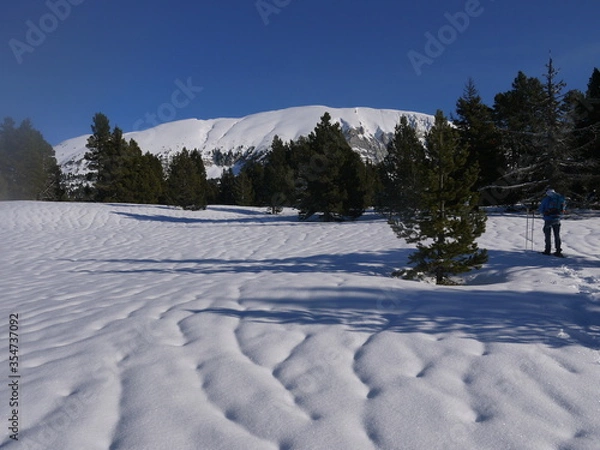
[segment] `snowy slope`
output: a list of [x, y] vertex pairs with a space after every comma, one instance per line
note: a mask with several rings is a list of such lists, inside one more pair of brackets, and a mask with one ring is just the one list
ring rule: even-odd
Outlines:
[[[566, 260], [524, 251], [525, 218], [520, 215], [492, 215], [480, 244], [490, 250], [490, 261], [482, 270], [471, 275], [467, 286], [443, 287], [389, 278], [388, 273], [405, 263], [411, 249], [395, 237], [385, 221], [370, 213], [354, 223], [300, 223], [291, 209], [272, 217], [255, 208], [210, 206], [206, 211], [190, 212], [159, 206], [18, 202], [0, 202], [1, 273], [0, 334], [5, 337], [1, 358], [0, 409], [5, 425], [0, 445], [3, 450], [197, 450], [397, 450], [506, 450], [597, 450], [600, 439], [600, 259], [600, 216], [593, 215], [563, 222]], [[18, 314], [19, 360], [18, 422], [19, 443], [8, 438], [9, 388], [9, 314]]]
[[[237, 153], [243, 153], [247, 151], [261, 152], [269, 148], [275, 135], [286, 141], [293, 140], [311, 133], [324, 113], [329, 112], [332, 117], [332, 122], [339, 122], [345, 132], [352, 134], [351, 146], [366, 157], [377, 159], [385, 145], [386, 135], [393, 132], [403, 115], [408, 117], [409, 121], [421, 131], [427, 131], [433, 124], [433, 117], [424, 114], [394, 110], [385, 110], [366, 108], [331, 108], [324, 106], [307, 106], [260, 113], [237, 119], [230, 118], [206, 120], [191, 119], [162, 124], [148, 130], [126, 133], [124, 138], [136, 140], [144, 152], [148, 151], [157, 155], [165, 155], [179, 151], [184, 147], [201, 150], [208, 161], [212, 151], [218, 149], [224, 152], [233, 151]], [[88, 134], [65, 141], [55, 147], [57, 159], [66, 171], [76, 173], [84, 169], [81, 162], [86, 151]]]

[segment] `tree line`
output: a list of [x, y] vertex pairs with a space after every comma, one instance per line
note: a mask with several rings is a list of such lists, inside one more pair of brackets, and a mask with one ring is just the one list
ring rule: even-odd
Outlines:
[[534, 203], [548, 185], [571, 197], [572, 201], [583, 206], [594, 197], [600, 181], [598, 168], [600, 161], [600, 72], [597, 68], [593, 70], [585, 93], [577, 90], [565, 91], [566, 85], [560, 78], [551, 58], [542, 79], [526, 76], [523, 72], [519, 72], [509, 91], [497, 94], [492, 107], [484, 105], [472, 79], [467, 83], [463, 96], [457, 101], [456, 116], [453, 121], [457, 129], [462, 144], [469, 148], [469, 162], [479, 164], [480, 172], [475, 187], [481, 194], [481, 203], [489, 205], [510, 205], [518, 202]]
[[[87, 155], [90, 171], [83, 183], [72, 183], [60, 170], [51, 147], [28, 119], [18, 125], [9, 117], [0, 126], [0, 199], [75, 200], [173, 204], [192, 209], [201, 208], [213, 203], [269, 206], [273, 212], [282, 206], [300, 206], [307, 217], [316, 207], [328, 218], [355, 215], [367, 204], [385, 200], [385, 160], [377, 165], [355, 160], [330, 117], [318, 124], [311, 135], [286, 144], [277, 138], [273, 141], [271, 151], [245, 162], [238, 170], [226, 170], [219, 179], [207, 180], [201, 156], [195, 149], [186, 149], [168, 162], [141, 150], [135, 141], [126, 142], [119, 127], [111, 128], [107, 117], [99, 113], [94, 116]], [[534, 78], [519, 72], [508, 91], [496, 94], [492, 107], [484, 104], [473, 80], [468, 81], [450, 119], [458, 134], [459, 144], [468, 149], [467, 166], [478, 165], [479, 172], [474, 188], [480, 195], [482, 205], [510, 205], [519, 202], [531, 202], [548, 185], [570, 196], [572, 201], [582, 204], [593, 198], [600, 182], [600, 70], [594, 69], [585, 92], [574, 90], [566, 91], [550, 58], [544, 77]], [[314, 190], [328, 191], [318, 201], [320, 205], [309, 206]], [[397, 135], [393, 136], [387, 153], [393, 154]], [[334, 187], [331, 181], [339, 177], [345, 179]]]

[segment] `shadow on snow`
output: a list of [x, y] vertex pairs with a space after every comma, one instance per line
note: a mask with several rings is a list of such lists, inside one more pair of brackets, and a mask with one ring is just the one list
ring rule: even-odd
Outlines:
[[[440, 334], [456, 332], [483, 342], [540, 343], [555, 347], [577, 344], [596, 349], [600, 349], [600, 308], [585, 295], [548, 292], [523, 292], [507, 289], [512, 271], [532, 270], [538, 267], [562, 267], [564, 260], [530, 252], [490, 251], [490, 260], [482, 270], [472, 272], [470, 286], [440, 287], [399, 280], [395, 283], [385, 278], [399, 261], [406, 261], [411, 248], [384, 252], [356, 253], [254, 260], [238, 259], [168, 260], [140, 259], [86, 260], [99, 265], [97, 269], [77, 271], [92, 274], [102, 273], [129, 274], [152, 273], [190, 273], [199, 275], [221, 273], [342, 273], [375, 277], [382, 280], [380, 287], [286, 287], [285, 278], [267, 291], [265, 297], [242, 297], [239, 302], [250, 309], [242, 310], [215, 307], [199, 310], [186, 310], [195, 314], [218, 314], [253, 322], [310, 325], [339, 325], [355, 331]], [[598, 266], [598, 261], [580, 258], [578, 265]], [[497, 290], [482, 285], [498, 284]], [[572, 280], [565, 278], [565, 282], [572, 284]]]
[[440, 335], [455, 333], [464, 338], [470, 338], [486, 343], [540, 343], [552, 347], [559, 347], [576, 344], [596, 350], [600, 349], [600, 310], [585, 309], [590, 306], [584, 296], [547, 293], [534, 295], [515, 291], [496, 292], [447, 288], [424, 291], [407, 289], [405, 284], [395, 289], [383, 289], [354, 287], [346, 288], [310, 288], [302, 293], [311, 299], [301, 298], [291, 290], [282, 292], [280, 297], [274, 299], [244, 298], [241, 305], [253, 305], [245, 310], [216, 307], [187, 311], [196, 314], [216, 314], [259, 323], [297, 324], [302, 325], [340, 325], [352, 331], [373, 333], [386, 332], [431, 334], [443, 339]]
[[[284, 223], [288, 225], [293, 224], [300, 224], [305, 225], [309, 224], [322, 223], [316, 216], [310, 220], [304, 221], [300, 221], [297, 214], [293, 215], [286, 214], [278, 215], [274, 215], [266, 213], [266, 208], [263, 209], [255, 207], [252, 208], [219, 206], [214, 208], [213, 212], [224, 214], [222, 218], [206, 217], [202, 217], [203, 211], [186, 211], [191, 215], [188, 217], [179, 217], [162, 214], [143, 214], [120, 211], [113, 211], [114, 214], [127, 218], [143, 222], [156, 222], [186, 224], [226, 224], [230, 225], [238, 223], [246, 225], [250, 224], [269, 225]], [[346, 223], [372, 221], [381, 221], [383, 217], [372, 211], [368, 211], [356, 220], [336, 223]], [[213, 209], [209, 205], [208, 209]]]

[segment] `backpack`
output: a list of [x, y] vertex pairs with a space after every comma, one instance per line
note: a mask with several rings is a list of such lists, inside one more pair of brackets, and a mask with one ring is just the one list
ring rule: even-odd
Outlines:
[[560, 215], [564, 214], [566, 206], [566, 202], [564, 196], [561, 195], [557, 193], [551, 196], [547, 206], [547, 209], [545, 215], [553, 216], [556, 215]]

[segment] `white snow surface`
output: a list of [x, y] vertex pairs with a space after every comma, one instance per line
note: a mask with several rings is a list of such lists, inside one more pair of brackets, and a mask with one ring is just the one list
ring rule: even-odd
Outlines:
[[[433, 116], [421, 113], [387, 109], [376, 109], [364, 107], [350, 108], [335, 108], [315, 105], [290, 108], [259, 113], [240, 118], [226, 118], [205, 120], [191, 119], [176, 121], [162, 124], [147, 130], [124, 133], [125, 140], [134, 139], [143, 151], [158, 155], [166, 155], [179, 152], [185, 147], [189, 150], [197, 149], [207, 156], [214, 149], [238, 152], [252, 151], [259, 152], [269, 149], [275, 136], [278, 135], [284, 142], [295, 140], [312, 132], [325, 112], [329, 112], [332, 117], [332, 123], [340, 123], [343, 129], [349, 128], [362, 129], [362, 136], [369, 138], [379, 137], [383, 133], [393, 133], [402, 116], [406, 116], [411, 124], [421, 131], [427, 131], [433, 124], [434, 120]], [[69, 172], [78, 173], [78, 167], [86, 152], [88, 134], [67, 140], [54, 147], [58, 163]], [[208, 168], [209, 176], [218, 176], [218, 174]]]
[[[597, 450], [600, 446], [600, 216], [591, 214], [563, 221], [566, 260], [524, 250], [525, 215], [492, 213], [479, 246], [489, 249], [489, 263], [466, 277], [466, 285], [447, 287], [389, 277], [393, 269], [404, 266], [413, 248], [396, 238], [385, 221], [372, 212], [349, 223], [299, 222], [293, 209], [273, 217], [256, 208], [210, 206], [206, 211], [191, 212], [161, 206], [20, 202], [0, 202], [2, 346], [0, 396], [3, 421], [2, 449], [95, 450], [305, 450], [440, 449]], [[9, 439], [9, 314], [19, 314], [19, 442]], [[541, 232], [536, 221], [537, 246], [541, 245]]]

